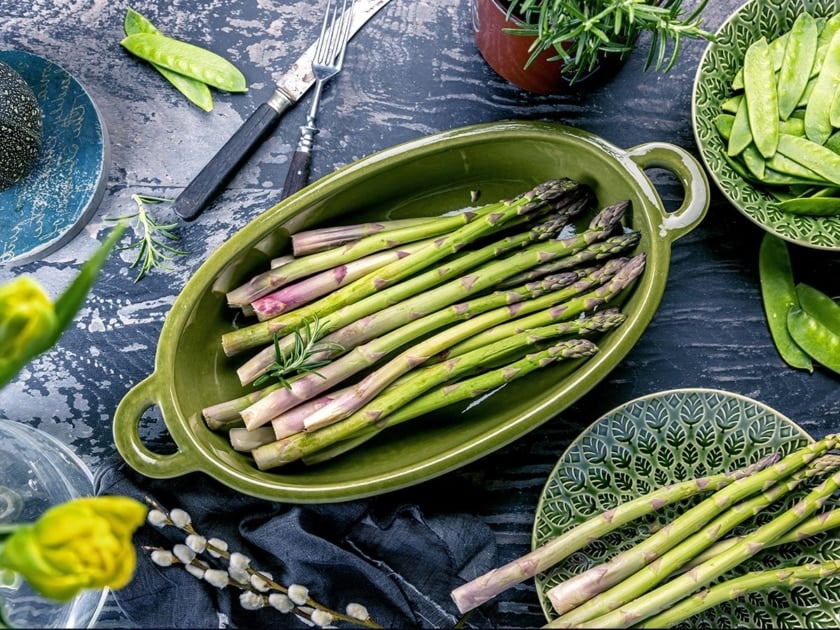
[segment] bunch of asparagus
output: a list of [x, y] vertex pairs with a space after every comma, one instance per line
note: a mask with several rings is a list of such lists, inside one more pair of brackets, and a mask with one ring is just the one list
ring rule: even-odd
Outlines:
[[588, 358], [598, 350], [591, 337], [619, 326], [625, 317], [612, 303], [644, 272], [645, 254], [628, 255], [640, 242], [640, 234], [622, 226], [629, 202], [623, 201], [598, 209], [592, 189], [569, 179], [551, 180], [513, 198], [441, 216], [308, 230], [292, 236], [293, 255], [274, 260], [270, 268], [227, 294], [229, 304], [258, 321], [223, 334], [222, 345], [227, 356], [253, 351], [236, 372], [243, 386], [260, 386], [243, 396], [204, 408], [203, 417], [211, 429], [228, 431], [234, 449], [251, 452], [259, 469], [265, 470], [300, 460], [313, 464], [357, 446], [386, 428], [460, 401], [480, 396], [556, 361]]
[[[758, 590], [837, 575], [840, 562], [830, 559], [820, 562], [738, 574], [737, 568], [763, 549], [787, 543], [794, 543], [840, 526], [840, 509], [821, 509], [840, 487], [840, 457], [829, 452], [840, 447], [840, 436], [832, 435], [801, 447], [782, 458], [777, 454], [765, 458], [744, 469], [670, 485], [601, 513], [551, 539], [528, 554], [454, 589], [452, 596], [461, 612], [472, 610], [513, 585], [545, 571], [606, 534], [626, 524], [705, 492], [710, 495], [681, 511], [677, 517], [634, 546], [552, 587], [546, 594], [557, 616], [545, 627], [578, 628], [668, 627], [684, 621], [708, 608]], [[776, 516], [762, 521], [753, 518], [760, 512], [787, 500]], [[739, 525], [746, 533], [728, 537]]]

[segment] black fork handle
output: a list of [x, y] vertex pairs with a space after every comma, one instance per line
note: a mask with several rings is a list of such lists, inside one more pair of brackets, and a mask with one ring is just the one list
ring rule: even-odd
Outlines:
[[239, 168], [262, 142], [266, 139], [277, 124], [282, 114], [296, 100], [278, 88], [267, 102], [260, 105], [179, 195], [174, 202], [174, 209], [177, 215], [186, 221], [191, 221], [197, 218], [233, 177]]

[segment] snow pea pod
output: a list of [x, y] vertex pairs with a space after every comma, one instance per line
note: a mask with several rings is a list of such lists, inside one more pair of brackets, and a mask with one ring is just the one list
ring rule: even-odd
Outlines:
[[134, 33], [125, 37], [120, 43], [130, 52], [145, 60], [200, 81], [210, 86], [229, 92], [243, 92], [247, 90], [246, 78], [231, 62], [212, 52], [198, 46], [174, 39], [159, 33]]
[[817, 173], [829, 183], [840, 184], [840, 155], [822, 145], [805, 138], [786, 134], [779, 135], [778, 149], [780, 153]]
[[778, 122], [779, 116], [777, 82], [766, 37], [762, 37], [748, 47], [744, 61], [744, 92], [750, 129], [755, 145], [763, 157], [769, 158], [776, 152], [779, 136]]
[[816, 20], [807, 12], [802, 12], [795, 20], [789, 32], [784, 55], [779, 72], [777, 85], [779, 114], [782, 120], [787, 120], [797, 105], [805, 90], [816, 57], [818, 41], [818, 30]]
[[840, 30], [832, 38], [827, 51], [825, 59], [807, 103], [805, 114], [805, 127], [807, 138], [818, 144], [823, 144], [834, 130], [831, 125], [830, 118], [831, 104], [837, 84], [840, 79]]
[[840, 214], [840, 198], [834, 197], [800, 197], [782, 201], [777, 204], [778, 208], [783, 211], [792, 214], [815, 216], [835, 216]]
[[727, 153], [730, 156], [735, 156], [741, 153], [753, 140], [748, 116], [746, 99], [742, 99], [735, 115], [728, 140]]
[[797, 344], [788, 330], [787, 319], [789, 311], [793, 308], [799, 308], [798, 298], [795, 289], [791, 263], [786, 244], [782, 239], [768, 233], [763, 238], [759, 251], [759, 275], [763, 306], [773, 342], [782, 359], [791, 367], [813, 371], [812, 359]]
[[816, 362], [835, 372], [840, 374], [840, 336], [818, 319], [798, 306], [790, 309], [787, 318], [787, 327], [792, 338], [798, 346], [804, 350]]
[[[158, 64], [151, 62], [152, 66], [172, 85], [191, 102], [205, 111], [211, 111], [213, 107], [213, 99], [209, 88], [205, 83], [173, 71]], [[124, 29], [127, 36], [137, 33], [161, 33], [158, 29], [146, 18], [134, 9], [128, 8], [124, 20]]]
[[833, 299], [825, 293], [805, 283], [799, 283], [796, 287], [796, 291], [800, 306], [803, 310], [816, 319], [835, 334], [840, 336], [840, 305]]

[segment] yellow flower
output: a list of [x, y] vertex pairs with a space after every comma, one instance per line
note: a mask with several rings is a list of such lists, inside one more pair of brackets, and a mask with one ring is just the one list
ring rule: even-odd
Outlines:
[[60, 601], [68, 600], [83, 590], [110, 587], [116, 590], [126, 585], [133, 575], [136, 564], [136, 555], [131, 536], [145, 521], [147, 507], [134, 499], [122, 496], [102, 496], [77, 499], [52, 507], [36, 523], [20, 527], [7, 539], [0, 553], [0, 566], [17, 572], [36, 590], [46, 597]]
[[47, 348], [54, 335], [57, 320], [54, 305], [39, 283], [30, 277], [22, 276], [0, 286], [0, 374], [10, 371], [15, 371], [26, 362]]

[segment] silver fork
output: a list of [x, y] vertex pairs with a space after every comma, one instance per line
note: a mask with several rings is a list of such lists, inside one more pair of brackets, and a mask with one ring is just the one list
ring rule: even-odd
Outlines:
[[322, 91], [324, 84], [341, 70], [349, 38], [354, 0], [327, 0], [325, 15], [312, 63], [312, 70], [315, 80], [313, 100], [308, 113], [305, 125], [301, 126], [301, 134], [287, 174], [281, 198], [287, 197], [305, 186], [308, 179], [311, 160], [311, 151], [314, 139], [319, 130], [315, 125]]

